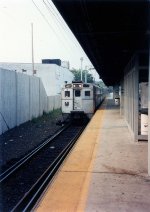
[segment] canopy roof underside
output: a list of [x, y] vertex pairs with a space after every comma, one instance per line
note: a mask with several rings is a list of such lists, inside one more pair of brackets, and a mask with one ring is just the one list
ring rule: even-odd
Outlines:
[[146, 0], [120, 0], [116, 1], [112, 0], [53, 0], [55, 5], [63, 17], [78, 40], [99, 74], [101, 78], [102, 78], [106, 85], [113, 85], [119, 82], [123, 76], [125, 66], [126, 66], [133, 54], [139, 51], [148, 51], [148, 43], [150, 31], [149, 26], [149, 19], [150, 1]]

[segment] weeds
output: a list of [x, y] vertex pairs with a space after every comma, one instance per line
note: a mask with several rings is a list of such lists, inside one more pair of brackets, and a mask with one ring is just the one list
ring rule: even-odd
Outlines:
[[34, 117], [33, 116], [31, 122], [33, 123], [37, 123], [41, 121], [45, 121], [49, 119], [53, 120], [51, 121], [55, 120], [53, 121], [57, 120], [57, 117], [61, 115], [61, 109], [55, 109], [52, 111], [48, 112], [48, 113], [44, 111], [42, 116], [36, 118]]

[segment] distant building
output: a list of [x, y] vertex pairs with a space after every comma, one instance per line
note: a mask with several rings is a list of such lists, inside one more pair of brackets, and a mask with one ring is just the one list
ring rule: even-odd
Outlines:
[[0, 63], [0, 68], [16, 71], [17, 72], [21, 72], [25, 74], [32, 75], [36, 76], [41, 78], [47, 94], [49, 96], [57, 95], [60, 94], [61, 88], [64, 84], [67, 80], [67, 82], [72, 82], [74, 76], [67, 68], [54, 64], [49, 64], [35, 63], [34, 66], [34, 72], [33, 74], [32, 68], [32, 64], [30, 63]]

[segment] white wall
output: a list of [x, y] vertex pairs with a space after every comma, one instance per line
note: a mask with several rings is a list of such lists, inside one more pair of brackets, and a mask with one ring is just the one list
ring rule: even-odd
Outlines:
[[42, 82], [40, 78], [33, 76], [31, 76], [13, 71], [6, 70], [2, 69], [0, 69], [0, 134], [6, 131], [10, 128], [10, 129], [23, 123], [35, 117], [42, 115], [44, 111], [48, 112], [61, 107], [60, 100], [60, 95], [52, 96], [47, 96], [45, 89]]
[[55, 104], [54, 100], [55, 102], [54, 96], [49, 96], [47, 99], [47, 108], [51, 109], [49, 110], [52, 111], [55, 105]]
[[[2, 94], [1, 93], [2, 93], [1, 89], [2, 79], [2, 74], [0, 70], [0, 113], [2, 112]], [[1, 113], [0, 116], [0, 134], [2, 134], [2, 118]]]
[[14, 72], [6, 70], [0, 70], [1, 84], [0, 83], [1, 91], [1, 105], [0, 109], [1, 115], [0, 113], [1, 119], [1, 124], [0, 122], [1, 127], [1, 131], [3, 132], [7, 130], [8, 130], [7, 124], [8, 125], [10, 129], [11, 128], [15, 127], [17, 122], [17, 115], [16, 117], [17, 109], [17, 89], [16, 85], [17, 79], [17, 74]]
[[[26, 75], [24, 75], [20, 73], [16, 73], [17, 77], [17, 83], [16, 81], [17, 91], [17, 108], [16, 106], [17, 112], [17, 125], [21, 125], [20, 124], [25, 122], [29, 120], [30, 120], [30, 77]], [[8, 92], [7, 90], [6, 88], [6, 92]], [[7, 96], [4, 97], [7, 98]], [[11, 72], [13, 73], [12, 70]], [[9, 76], [9, 73], [8, 74]], [[11, 109], [10, 110], [11, 112]]]
[[[62, 86], [63, 86], [65, 81], [70, 82], [73, 80], [74, 76], [69, 70], [69, 69], [53, 64], [45, 64], [35, 63], [34, 66], [34, 68], [37, 72], [35, 76], [39, 77], [41, 78], [47, 94], [49, 96], [53, 96], [60, 94]], [[32, 64], [30, 63], [0, 63], [0, 67], [3, 68], [19, 72], [22, 72], [22, 69], [26, 70], [28, 72], [24, 72], [24, 74], [31, 75], [32, 75]]]
[[40, 87], [40, 79], [36, 77], [32, 76], [30, 78], [30, 119], [35, 118], [37, 118], [40, 114], [40, 89], [39, 91]]
[[40, 117], [43, 113], [43, 111], [46, 111], [47, 112], [52, 110], [48, 107], [47, 106], [47, 100], [48, 102], [47, 98], [48, 99], [45, 89], [41, 80], [40, 78], [40, 90], [39, 88], [40, 92], [40, 95], [39, 93], [40, 97], [40, 104], [39, 102], [40, 106], [39, 111]]

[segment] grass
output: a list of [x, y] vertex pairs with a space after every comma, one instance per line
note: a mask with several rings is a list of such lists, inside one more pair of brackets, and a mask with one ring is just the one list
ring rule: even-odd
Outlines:
[[50, 119], [52, 121], [56, 120], [58, 116], [60, 116], [62, 114], [61, 109], [55, 109], [55, 110], [48, 112], [50, 113], [43, 112], [43, 115], [39, 117], [36, 118], [34, 117], [33, 116], [31, 122], [33, 123], [37, 123], [43, 121], [49, 120]]

